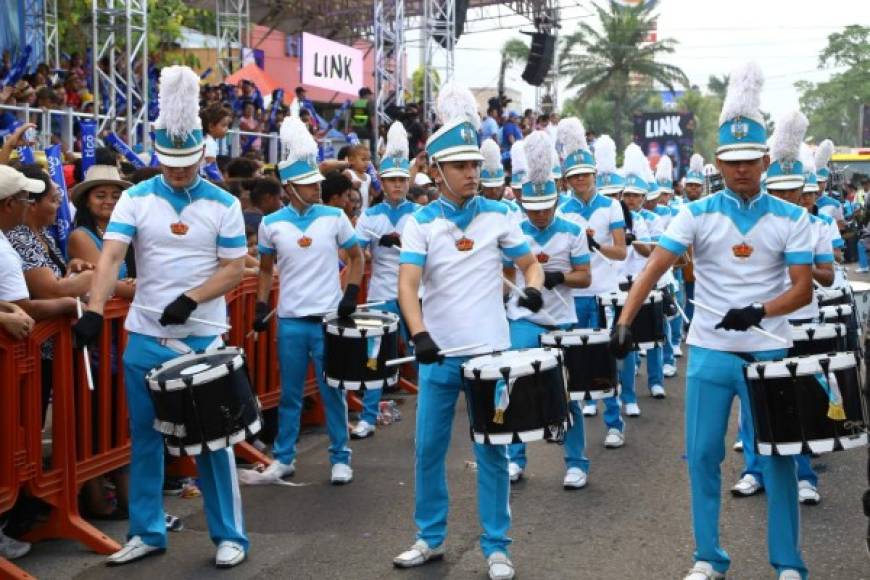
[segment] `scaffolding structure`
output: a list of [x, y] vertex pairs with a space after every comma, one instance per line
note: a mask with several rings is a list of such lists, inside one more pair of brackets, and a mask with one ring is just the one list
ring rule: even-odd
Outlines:
[[216, 9], [217, 63], [221, 74], [225, 77], [233, 73], [244, 65], [244, 58], [243, 49], [249, 46], [250, 12], [248, 0], [216, 0]]
[[434, 122], [434, 97], [437, 92], [437, 82], [445, 83], [453, 79], [454, 71], [454, 51], [456, 39], [456, 7], [455, 0], [423, 0], [422, 31], [422, 67], [424, 72], [423, 79], [423, 109], [420, 117], [427, 122]]
[[99, 131], [107, 129], [114, 131], [122, 124], [125, 140], [131, 147], [141, 143], [145, 149], [149, 149], [150, 141], [148, 122], [149, 95], [147, 25], [148, 21], [147, 0], [92, 0], [93, 83], [95, 117]]
[[374, 0], [374, 40], [375, 60], [374, 64], [375, 84], [375, 109], [378, 125], [393, 121], [385, 111], [392, 105], [400, 106], [404, 104], [406, 48], [405, 41], [405, 0]]
[[56, 70], [60, 68], [60, 41], [58, 27], [57, 0], [44, 0], [44, 28], [45, 50], [45, 60], [52, 69]]

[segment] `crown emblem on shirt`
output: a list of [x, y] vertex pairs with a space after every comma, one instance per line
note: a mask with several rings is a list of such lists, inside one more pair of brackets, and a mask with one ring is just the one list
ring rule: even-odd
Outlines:
[[474, 245], [474, 241], [466, 237], [462, 237], [454, 243], [458, 251], [464, 252], [472, 250]]
[[748, 135], [749, 131], [749, 127], [748, 123], [737, 118], [733, 122], [731, 126], [731, 133], [735, 138], [739, 140], [744, 138]]
[[475, 133], [471, 127], [467, 125], [463, 125], [460, 131], [460, 136], [464, 143], [468, 144], [472, 144], [476, 143]]
[[188, 225], [182, 222], [178, 222], [170, 224], [170, 229], [171, 233], [175, 235], [182, 236], [186, 235], [189, 229]]
[[307, 248], [311, 246], [312, 240], [311, 238], [303, 235], [303, 236], [298, 239], [297, 241], [298, 245], [302, 248]]
[[537, 261], [542, 264], [545, 264], [549, 262], [550, 256], [543, 252], [539, 252], [536, 256]]
[[745, 242], [740, 242], [742, 243], [732, 246], [732, 251], [735, 257], [742, 259], [747, 259], [753, 254], [754, 248], [750, 245]]

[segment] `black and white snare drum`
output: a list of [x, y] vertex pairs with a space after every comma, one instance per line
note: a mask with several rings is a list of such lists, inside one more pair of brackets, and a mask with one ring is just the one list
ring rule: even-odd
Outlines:
[[835, 288], [830, 288], [824, 287], [815, 289], [815, 298], [819, 306], [851, 305], [852, 301], [852, 295], [850, 289], [845, 287]]
[[565, 362], [569, 395], [572, 400], [597, 400], [617, 395], [618, 379], [616, 360], [610, 352], [609, 345], [609, 331], [602, 329], [576, 329], [574, 330], [549, 332], [541, 335], [540, 340], [542, 346], [561, 348]]
[[510, 351], [472, 358], [461, 365], [467, 395], [473, 442], [477, 443], [499, 445], [548, 439], [560, 440], [569, 425], [568, 405], [561, 351], [557, 349], [536, 348]]
[[169, 453], [175, 456], [194, 455], [227, 447], [240, 442], [260, 431], [261, 427], [260, 405], [251, 388], [243, 349], [234, 347], [220, 347], [216, 349], [179, 356], [151, 370], [146, 377], [155, 411], [154, 428], [164, 434]]
[[[664, 325], [665, 321], [663, 305], [663, 293], [659, 290], [652, 290], [645, 300], [631, 326], [632, 337], [636, 346], [642, 349], [649, 349], [660, 345], [664, 340]], [[598, 295], [599, 304], [604, 307], [612, 307], [615, 311], [614, 320], [618, 319], [629, 293], [623, 292], [610, 292]]]
[[867, 446], [868, 440], [867, 408], [860, 381], [859, 367], [854, 352], [786, 358], [779, 361], [749, 363], [746, 368], [758, 453], [765, 455], [792, 455], [811, 452], [821, 453]]
[[804, 324], [790, 324], [793, 346], [788, 352], [789, 357], [814, 354], [823, 354], [841, 352], [847, 350], [846, 341], [846, 328], [844, 324], [836, 323], [804, 323]]
[[385, 362], [398, 357], [399, 317], [394, 313], [377, 311], [354, 312], [350, 317], [340, 318], [335, 314], [324, 319], [323, 324], [325, 335], [325, 372], [327, 384], [332, 387], [349, 390], [356, 390], [368, 388], [382, 388], [396, 384], [398, 377], [398, 367], [386, 367]]
[[822, 322], [833, 323], [839, 323], [848, 324], [852, 318], [853, 310], [851, 305], [847, 304], [838, 304], [840, 305], [822, 306], [819, 308], [820, 314], [820, 318]]

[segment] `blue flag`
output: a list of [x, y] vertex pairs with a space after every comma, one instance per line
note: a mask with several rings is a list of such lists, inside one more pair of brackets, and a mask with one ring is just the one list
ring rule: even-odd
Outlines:
[[35, 164], [35, 159], [32, 147], [25, 145], [17, 148], [18, 155], [20, 160], [22, 164]]
[[124, 156], [126, 160], [130, 163], [137, 169], [145, 167], [144, 163], [129, 146], [125, 143], [114, 133], [108, 133], [104, 138], [105, 142], [116, 151]]
[[66, 186], [61, 155], [60, 145], [58, 144], [45, 149], [45, 153], [51, 179], [56, 184], [61, 197], [60, 205], [57, 211], [56, 220], [55, 224], [50, 228], [51, 233], [56, 240], [65, 257], [66, 255], [67, 242], [72, 226], [72, 218], [69, 205], [68, 191]]
[[81, 127], [82, 141], [82, 154], [81, 165], [82, 175], [85, 175], [87, 171], [95, 162], [96, 137], [97, 131], [97, 123], [92, 119], [83, 119], [80, 123]]

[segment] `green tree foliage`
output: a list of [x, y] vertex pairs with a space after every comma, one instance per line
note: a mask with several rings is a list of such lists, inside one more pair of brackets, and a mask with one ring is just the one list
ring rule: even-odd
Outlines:
[[528, 59], [529, 51], [529, 47], [525, 42], [517, 38], [507, 40], [501, 50], [501, 61], [497, 86], [498, 94], [500, 98], [504, 96], [504, 86], [507, 69], [512, 66]]
[[[694, 151], [701, 154], [707, 161], [711, 161], [714, 157], [718, 139], [718, 120], [722, 105], [724, 92], [718, 95], [716, 90], [707, 95], [703, 94], [694, 86], [677, 99], [677, 112], [689, 112], [693, 114], [695, 119], [694, 142]], [[711, 77], [711, 83], [707, 86], [712, 89], [712, 81], [717, 77]]]
[[[412, 100], [415, 102], [420, 102], [423, 100], [424, 86], [424, 70], [422, 67], [418, 67], [412, 74], [411, 80], [412, 94]], [[429, 74], [432, 85], [436, 90], [441, 85], [439, 72], [434, 69], [430, 69]]]
[[[596, 135], [609, 134], [616, 142], [617, 138], [614, 132], [614, 101], [612, 95], [608, 93], [603, 93], [584, 102], [578, 97], [570, 99], [564, 103], [561, 116], [577, 116], [582, 120], [586, 129]], [[629, 118], [642, 112], [662, 110], [663, 106], [660, 94], [650, 90], [637, 90], [628, 94], [628, 98], [625, 109]], [[621, 138], [622, 142], [628, 144], [632, 139], [632, 125], [626, 123]], [[617, 154], [622, 155], [622, 148], [618, 148]]]
[[859, 25], [849, 25], [841, 32], [829, 34], [827, 47], [819, 54], [818, 68], [845, 67], [843, 71], [832, 74], [829, 80], [819, 83], [801, 81], [794, 83], [800, 94], [800, 104], [810, 123], [807, 136], [818, 142], [825, 138], [831, 138], [839, 145], [858, 146], [859, 118], [860, 105], [870, 103], [870, 27]]

